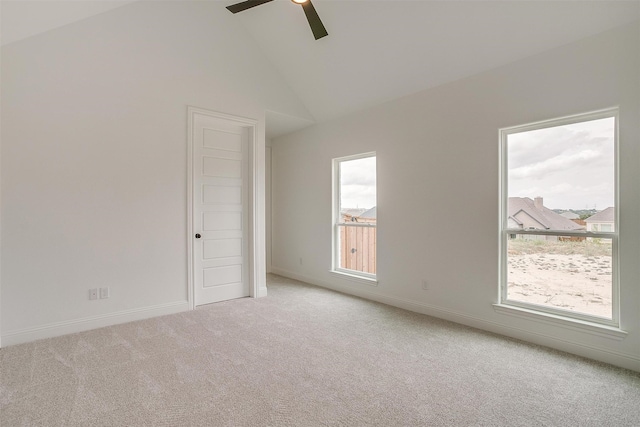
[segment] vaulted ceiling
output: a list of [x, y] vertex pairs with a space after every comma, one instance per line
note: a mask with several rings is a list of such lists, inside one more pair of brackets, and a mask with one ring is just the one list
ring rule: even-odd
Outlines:
[[[493, 1], [315, 0], [314, 4], [329, 33], [328, 37], [314, 40], [301, 7], [288, 0], [277, 0], [234, 15], [224, 8], [235, 1], [211, 0], [219, 4], [220, 12], [248, 32], [318, 122], [329, 120], [373, 105], [472, 75], [632, 22], [640, 22], [640, 1]], [[2, 44], [14, 42], [117, 7], [124, 7], [132, 1], [60, 1], [2, 0]], [[272, 115], [273, 122], [280, 128], [273, 136], [306, 125], [309, 121]]]

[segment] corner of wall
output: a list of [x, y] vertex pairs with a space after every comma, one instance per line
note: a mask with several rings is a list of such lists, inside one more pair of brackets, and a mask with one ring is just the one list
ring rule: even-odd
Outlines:
[[190, 310], [190, 305], [188, 301], [177, 301], [175, 302], [105, 314], [66, 321], [47, 324], [8, 332], [3, 334], [1, 338], [5, 345], [13, 345], [25, 343], [41, 339], [76, 333], [118, 324], [141, 320], [149, 318], [177, 313]]

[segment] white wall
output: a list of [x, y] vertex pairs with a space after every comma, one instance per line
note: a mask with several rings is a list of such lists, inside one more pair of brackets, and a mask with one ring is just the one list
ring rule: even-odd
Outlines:
[[[640, 370], [640, 183], [640, 25], [636, 23], [469, 78], [406, 97], [342, 119], [320, 124], [273, 141], [274, 224], [273, 229], [273, 271], [314, 283], [621, 365]], [[498, 230], [499, 194], [498, 129], [616, 106], [620, 106], [620, 263], [622, 327], [628, 334], [625, 339], [617, 340], [543, 322], [498, 313], [492, 308], [498, 297]], [[372, 151], [377, 151], [378, 189], [378, 287], [348, 281], [331, 273], [331, 158]], [[421, 289], [422, 278], [431, 283], [428, 292]]]
[[[264, 181], [264, 118], [266, 109], [309, 119], [307, 111], [221, 2], [189, 2], [139, 2], [2, 47], [2, 259], [1, 317], [3, 345], [164, 313], [186, 309], [187, 289], [187, 105], [259, 120], [256, 177]], [[255, 261], [264, 278], [264, 221], [260, 219], [255, 241], [261, 255]], [[88, 288], [110, 286], [112, 296], [107, 300], [88, 301]], [[259, 187], [257, 215], [264, 219], [264, 187]]]
[[[1, 161], [2, 143], [2, 125], [1, 114], [2, 106], [0, 101], [0, 253], [1, 255], [1, 237], [2, 233], [1, 208], [1, 203], [2, 197], [1, 193], [2, 181], [1, 177], [2, 175]], [[0, 258], [0, 346], [2, 346], [2, 334], [1, 336], [2, 327], [1, 304], [2, 306], [1, 279], [2, 275], [1, 268], [1, 256]], [[0, 46], [2, 43], [2, 5], [0, 5]], [[0, 54], [0, 78], [1, 80], [2, 61], [2, 57]], [[2, 86], [0, 83], [0, 100], [2, 99], [2, 92], [1, 88]]]

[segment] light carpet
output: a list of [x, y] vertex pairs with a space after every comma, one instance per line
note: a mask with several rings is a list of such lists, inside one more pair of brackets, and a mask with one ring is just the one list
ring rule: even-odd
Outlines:
[[275, 276], [268, 276], [269, 297], [258, 299], [243, 299], [210, 305], [192, 311], [0, 349], [0, 423], [3, 427], [39, 425], [46, 426], [640, 426], [640, 374], [429, 317]]

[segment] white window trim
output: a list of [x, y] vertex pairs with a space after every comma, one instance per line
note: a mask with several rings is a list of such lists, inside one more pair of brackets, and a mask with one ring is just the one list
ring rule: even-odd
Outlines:
[[[510, 311], [515, 312], [525, 312], [530, 315], [541, 316], [551, 319], [571, 322], [575, 325], [588, 325], [592, 328], [601, 326], [607, 331], [620, 331], [619, 270], [619, 247], [618, 242], [619, 232], [619, 165], [619, 109], [615, 107], [584, 114], [575, 115], [518, 126], [499, 129], [500, 145], [500, 153], [499, 157], [500, 173], [499, 257], [499, 289], [498, 304], [495, 305], [499, 312], [505, 314]], [[614, 178], [615, 232], [605, 232], [533, 230], [508, 229], [508, 167], [507, 138], [511, 134], [577, 123], [611, 117], [615, 118], [614, 139]], [[611, 319], [519, 301], [509, 300], [507, 296], [507, 242], [510, 234], [523, 234], [565, 236], [576, 236], [612, 239], [612, 315]]]
[[374, 275], [374, 277], [363, 276], [361, 272], [355, 272], [360, 274], [354, 274], [354, 270], [340, 269], [331, 269], [330, 273], [334, 274], [338, 277], [345, 280], [361, 284], [372, 286], [377, 286], [378, 282]]
[[493, 304], [494, 310], [498, 314], [508, 315], [562, 328], [587, 333], [593, 335], [621, 341], [627, 337], [628, 333], [620, 328], [613, 326], [606, 325], [564, 316], [560, 316], [550, 313], [545, 313], [538, 310], [532, 310], [511, 305]]
[[375, 225], [364, 223], [340, 223], [341, 216], [340, 211], [340, 163], [346, 161], [355, 160], [372, 157], [376, 157], [376, 152], [369, 152], [360, 154], [342, 157], [333, 159], [332, 164], [332, 190], [332, 265], [331, 272], [338, 274], [344, 278], [360, 283], [377, 286], [377, 275], [348, 269], [340, 268], [340, 254], [337, 246], [339, 242], [339, 233], [340, 227], [347, 226], [351, 226], [377, 228], [377, 220]]

